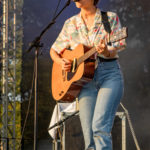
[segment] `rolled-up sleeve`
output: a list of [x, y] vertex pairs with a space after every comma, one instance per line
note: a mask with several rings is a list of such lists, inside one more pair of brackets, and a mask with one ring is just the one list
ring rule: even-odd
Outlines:
[[[111, 30], [111, 35], [112, 35], [117, 32], [122, 28], [121, 25], [121, 24], [118, 16], [115, 12], [111, 20], [111, 28], [112, 32]], [[112, 46], [120, 49], [118, 51], [122, 50], [126, 47], [126, 43], [125, 39], [121, 39], [123, 40], [120, 40], [116, 42], [113, 43]]]

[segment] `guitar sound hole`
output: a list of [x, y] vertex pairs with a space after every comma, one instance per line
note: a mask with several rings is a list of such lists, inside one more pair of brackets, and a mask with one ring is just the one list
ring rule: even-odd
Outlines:
[[67, 74], [67, 80], [71, 80], [73, 78], [74, 74], [75, 73], [69, 72]]

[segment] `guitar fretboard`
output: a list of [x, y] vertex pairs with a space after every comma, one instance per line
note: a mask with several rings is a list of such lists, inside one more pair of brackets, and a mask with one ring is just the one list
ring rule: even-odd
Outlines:
[[96, 48], [94, 47], [91, 49], [82, 56], [79, 58], [78, 58], [77, 62], [77, 66], [78, 66], [87, 59], [91, 56], [96, 52]]
[[114, 35], [110, 35], [110, 42], [112, 42], [112, 43], [120, 40], [126, 37], [127, 37], [127, 29], [128, 28], [124, 27], [123, 28], [118, 31], [119, 32], [112, 34]]

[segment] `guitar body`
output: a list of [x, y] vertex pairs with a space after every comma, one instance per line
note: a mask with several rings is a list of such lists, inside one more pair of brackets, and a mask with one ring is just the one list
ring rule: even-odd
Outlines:
[[[75, 100], [84, 84], [85, 84], [91, 80], [93, 78], [94, 74], [95, 67], [95, 63], [94, 58], [93, 60], [91, 56], [90, 58], [83, 62], [79, 65], [74, 73], [70, 72], [66, 72], [63, 70], [62, 69], [60, 65], [54, 62], [53, 64], [52, 71], [52, 90], [53, 98], [57, 101], [61, 100], [62, 101], [67, 102], [71, 102]], [[85, 54], [85, 53], [90, 49], [81, 44], [79, 44], [73, 51], [67, 50], [64, 51], [62, 55], [62, 57], [68, 59], [72, 61], [75, 59], [73, 58], [77, 58], [77, 59]]]

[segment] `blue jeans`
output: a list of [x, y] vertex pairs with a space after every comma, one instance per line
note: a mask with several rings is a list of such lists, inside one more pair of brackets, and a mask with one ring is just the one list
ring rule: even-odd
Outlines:
[[114, 60], [110, 62], [102, 62], [98, 61], [98, 67], [96, 68], [93, 80], [86, 84], [82, 89], [79, 95], [79, 114], [85, 142], [85, 149], [88, 150], [112, 150], [112, 145], [111, 132], [116, 112], [122, 96], [123, 94], [123, 79], [122, 74], [120, 70], [120, 67], [117, 60]]

